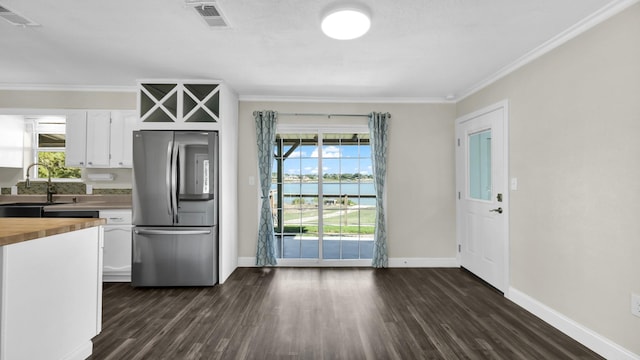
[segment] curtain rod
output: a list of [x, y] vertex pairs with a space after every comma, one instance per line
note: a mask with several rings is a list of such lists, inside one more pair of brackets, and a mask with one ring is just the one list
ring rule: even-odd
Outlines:
[[332, 117], [369, 117], [369, 114], [347, 114], [325, 113], [282, 113], [278, 112], [277, 114], [280, 116], [319, 116], [331, 118]]
[[[280, 116], [319, 116], [331, 118], [332, 117], [368, 117], [371, 115], [367, 114], [350, 114], [328, 113], [293, 113], [279, 112], [275, 112]], [[259, 113], [258, 111], [255, 111], [254, 114]], [[387, 113], [389, 117], [391, 116]]]

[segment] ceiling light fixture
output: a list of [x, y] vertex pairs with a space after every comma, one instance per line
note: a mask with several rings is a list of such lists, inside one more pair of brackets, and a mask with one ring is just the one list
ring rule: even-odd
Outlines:
[[335, 6], [329, 9], [322, 18], [321, 27], [323, 32], [328, 36], [334, 39], [343, 40], [349, 40], [358, 38], [367, 33], [370, 28], [371, 22], [369, 14], [363, 7], [352, 4]]

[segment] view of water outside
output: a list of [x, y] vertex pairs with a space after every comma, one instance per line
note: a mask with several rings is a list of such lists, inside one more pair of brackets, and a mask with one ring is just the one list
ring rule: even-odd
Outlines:
[[276, 147], [276, 157], [273, 170], [272, 193], [275, 232], [277, 237], [279, 256], [285, 258], [320, 258], [319, 246], [322, 246], [322, 259], [370, 259], [372, 255], [375, 220], [375, 192], [373, 182], [368, 134], [324, 134], [321, 154], [318, 145], [317, 134], [285, 135], [279, 138], [281, 148]]

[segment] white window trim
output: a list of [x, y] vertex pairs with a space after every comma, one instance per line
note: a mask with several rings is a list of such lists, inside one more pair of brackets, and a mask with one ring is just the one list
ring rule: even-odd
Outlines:
[[286, 133], [309, 132], [318, 132], [327, 133], [336, 132], [369, 133], [368, 125], [364, 124], [355, 124], [343, 125], [335, 124], [329, 125], [307, 124], [277, 124], [276, 133]]
[[[66, 127], [64, 132], [60, 131], [39, 131], [38, 120], [32, 120], [32, 164], [38, 162], [38, 154], [41, 152], [51, 152], [62, 151], [66, 153], [66, 146], [62, 148], [58, 147], [39, 147], [38, 134], [42, 133], [55, 134], [65, 134], [66, 139]], [[81, 170], [80, 178], [58, 178], [52, 177], [51, 180], [60, 183], [78, 183], [83, 182], [84, 173], [82, 169]], [[33, 182], [44, 182], [48, 181], [48, 178], [42, 178], [38, 176], [37, 166], [32, 171], [32, 176], [30, 176]], [[32, 117], [44, 117], [50, 115], [26, 115]], [[53, 117], [67, 117], [64, 115], [54, 114]], [[66, 121], [64, 125], [66, 126]], [[26, 166], [32, 165], [30, 164]]]

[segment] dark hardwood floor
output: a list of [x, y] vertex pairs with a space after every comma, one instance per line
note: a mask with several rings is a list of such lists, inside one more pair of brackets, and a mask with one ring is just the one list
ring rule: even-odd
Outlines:
[[126, 284], [104, 284], [103, 331], [94, 340], [94, 353], [92, 359], [456, 359], [602, 359], [597, 355], [514, 304], [464, 270], [458, 269], [398, 269], [238, 268], [224, 284], [209, 288], [168, 288], [146, 289], [133, 288]]

